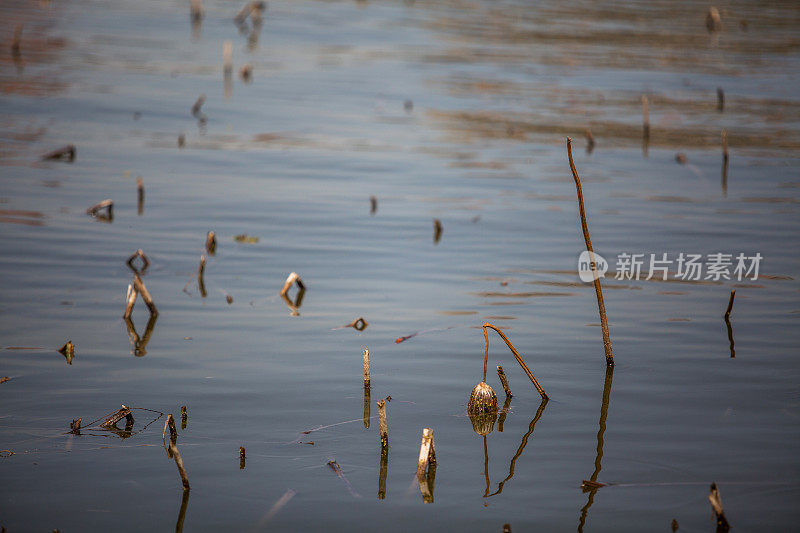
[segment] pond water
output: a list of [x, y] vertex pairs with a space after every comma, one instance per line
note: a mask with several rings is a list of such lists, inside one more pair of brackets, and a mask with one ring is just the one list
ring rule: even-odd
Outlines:
[[[718, 483], [728, 520], [737, 531], [790, 530], [800, 521], [800, 282], [800, 151], [800, 11], [795, 3], [720, 2], [721, 31], [707, 31], [705, 2], [384, 1], [272, 1], [260, 24], [232, 22], [243, 5], [227, 0], [205, 1], [202, 22], [191, 25], [188, 2], [144, 0], [112, 4], [90, 0], [12, 2], [0, 5], [0, 245], [0, 377], [0, 467], [0, 523], [9, 531], [275, 530], [500, 531], [507, 522], [514, 531], [665, 531], [674, 518], [682, 531], [711, 531], [709, 484]], [[476, 434], [465, 410], [469, 392], [481, 380], [484, 321], [502, 328], [552, 398], [544, 404], [496, 333], [490, 333], [489, 384], [505, 399], [494, 368], [503, 365], [515, 395], [487, 437]], [[572, 136], [594, 249], [611, 263], [602, 281], [616, 366], [606, 370], [594, 288], [577, 277], [577, 257], [585, 249], [565, 143]], [[673, 261], [666, 281], [647, 278], [650, 254], [675, 260], [683, 254], [733, 254], [729, 279], [682, 280]], [[139, 248], [151, 259], [142, 279], [160, 312], [154, 322], [140, 299], [128, 324], [122, 318], [131, 273], [125, 261]], [[431, 502], [425, 503], [415, 474], [422, 428], [433, 428], [437, 461]], [[82, 417], [84, 427], [123, 405], [134, 407], [134, 427], [116, 432], [93, 427], [71, 435], [69, 421]], [[178, 445], [192, 485], [186, 494], [161, 438], [167, 412], [178, 421]], [[307, 287], [298, 308], [289, 307], [278, 293], [293, 270]], [[622, 253], [645, 255], [640, 279], [615, 279]], [[386, 397], [390, 449], [382, 466], [376, 401]], [[762, 257], [759, 273], [736, 280], [733, 267], [738, 254]], [[196, 277], [209, 230], [219, 243], [205, 265], [203, 297]], [[114, 200], [113, 221], [90, 217], [85, 209], [107, 198]], [[67, 144], [76, 145], [75, 161], [41, 161], [41, 155]], [[371, 352], [372, 383], [366, 400], [362, 380], [362, 349]], [[223, 42], [232, 41], [232, 77], [223, 76]], [[723, 180], [720, 138], [726, 128], [731, 156]], [[650, 141], [642, 137], [642, 95], [649, 103]], [[57, 350], [69, 339], [75, 346], [70, 365]], [[18, 55], [9, 50], [17, 24], [23, 24]], [[342, 327], [361, 316], [369, 323], [363, 331]], [[732, 288], [737, 292], [728, 324], [723, 318]], [[137, 176], [144, 182], [144, 205], [137, 206]], [[583, 479], [610, 485], [582, 491]], [[195, 117], [190, 110], [201, 94], [207, 98]], [[246, 63], [253, 68], [249, 83], [238, 74]], [[597, 144], [587, 151], [587, 128]]]

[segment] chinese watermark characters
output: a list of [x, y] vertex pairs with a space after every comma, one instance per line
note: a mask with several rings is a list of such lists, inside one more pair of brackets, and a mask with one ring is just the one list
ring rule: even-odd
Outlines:
[[[741, 281], [745, 279], [758, 280], [762, 258], [762, 254], [746, 255], [745, 253], [731, 254], [719, 252], [706, 255], [682, 252], [675, 254], [662, 253], [658, 254], [630, 253], [624, 252], [617, 255], [615, 273], [615, 280], [650, 280], [717, 281], [734, 280]], [[609, 268], [609, 263], [596, 252], [582, 251], [578, 261], [578, 271], [580, 279], [586, 283], [603, 276]]]

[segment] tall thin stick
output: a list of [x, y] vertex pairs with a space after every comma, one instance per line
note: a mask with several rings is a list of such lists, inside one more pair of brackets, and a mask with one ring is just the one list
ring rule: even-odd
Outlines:
[[[579, 205], [581, 223], [587, 249], [590, 254], [590, 258], [594, 269], [596, 264], [594, 253], [590, 238], [585, 212], [580, 180], [573, 160], [571, 148], [571, 140], [568, 136], [566, 140], [570, 168], [573, 175], [576, 187]], [[594, 283], [601, 322], [603, 340], [606, 362], [609, 367], [614, 365], [611, 341], [599, 276], [595, 274], [594, 279]]]
[[190, 486], [187, 473], [185, 468], [183, 464], [182, 458], [178, 449], [176, 445], [170, 440], [169, 448], [178, 469], [182, 482], [185, 491], [190, 490]]
[[548, 399], [548, 397], [544, 390], [510, 341], [500, 329], [489, 323], [484, 323], [482, 326], [485, 338], [484, 378], [485, 382], [487, 359], [488, 361], [488, 335], [487, 328], [490, 328], [497, 332], [505, 342], [526, 374], [529, 378], [543, 399]]

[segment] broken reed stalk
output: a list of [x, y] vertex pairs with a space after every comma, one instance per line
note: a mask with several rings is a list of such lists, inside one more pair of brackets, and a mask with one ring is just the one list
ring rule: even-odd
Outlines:
[[122, 405], [120, 409], [114, 413], [100, 425], [104, 428], [109, 428], [115, 426], [117, 422], [123, 418], [126, 418], [127, 423], [133, 423], [134, 419], [130, 409], [126, 406]]
[[112, 199], [106, 199], [90, 207], [86, 210], [86, 214], [97, 217], [100, 211], [106, 210], [106, 215], [109, 219], [113, 219], [113, 206], [114, 204]]
[[731, 290], [729, 301], [726, 311], [724, 315], [725, 319], [729, 319], [733, 307], [735, 295], [736, 292], [735, 289]]
[[137, 177], [137, 215], [143, 215], [145, 193], [144, 188], [143, 181], [141, 177]]
[[[571, 140], [568, 136], [566, 141], [570, 168], [575, 182], [579, 206], [581, 224], [587, 250], [590, 254], [593, 271], [596, 267], [596, 263], [588, 229], [582, 193], [581, 183], [573, 160], [571, 148]], [[597, 299], [600, 317], [606, 363], [609, 367], [614, 365], [613, 355], [609, 329], [606, 314], [599, 275], [595, 274], [593, 281]], [[646, 102], [646, 98], [642, 101]]]
[[190, 491], [190, 486], [187, 473], [183, 463], [182, 458], [178, 449], [176, 445], [170, 440], [169, 450], [175, 462], [179, 472], [184, 489], [184, 491]]
[[201, 257], [197, 275], [198, 287], [202, 298], [206, 298], [207, 294], [204, 282], [204, 273], [205, 269], [206, 259], [205, 255], [201, 255]]
[[187, 415], [187, 408], [184, 404], [184, 406], [181, 406], [181, 421], [182, 429], [186, 429], [187, 425], [188, 416]]
[[193, 105], [191, 109], [192, 115], [198, 118], [202, 115], [201, 109], [206, 99], [205, 94], [201, 94]]
[[377, 198], [374, 196], [370, 196], [370, 214], [373, 215], [377, 212], [378, 204]]
[[134, 287], [133, 284], [129, 284], [128, 287], [126, 299], [126, 305], [125, 312], [123, 318], [127, 319], [131, 316], [135, 303], [138, 293]]
[[300, 290], [305, 290], [305, 286], [300, 277], [296, 272], [291, 272], [287, 278], [282, 289], [281, 288], [280, 295], [284, 297], [291, 287], [295, 282]]
[[241, 470], [245, 468], [246, 464], [246, 454], [244, 446], [240, 446], [239, 450], [240, 466], [239, 464], [240, 470]]
[[152, 315], [156, 316], [158, 315], [158, 311], [146, 287], [142, 281], [138, 274], [134, 274], [134, 278], [133, 282], [134, 288], [142, 297], [149, 310]]
[[205, 247], [206, 251], [209, 255], [215, 255], [217, 243], [215, 233], [214, 231], [208, 231], [206, 239]]
[[417, 477], [422, 478], [424, 477], [429, 466], [434, 467], [436, 463], [435, 444], [434, 446], [433, 430], [430, 428], [423, 428], [422, 437], [418, 462]]
[[484, 376], [484, 380], [485, 382], [487, 359], [488, 361], [488, 335], [487, 328], [490, 328], [497, 332], [505, 342], [526, 374], [529, 378], [543, 399], [549, 399], [546, 393], [526, 364], [518, 352], [503, 332], [495, 326], [489, 323], [484, 323], [482, 326], [485, 338]]
[[717, 532], [726, 532], [731, 528], [724, 514], [720, 493], [715, 483], [712, 483], [710, 487], [710, 492], [708, 498], [714, 512], [716, 516]]
[[440, 220], [438, 219], [434, 219], [433, 223], [434, 227], [434, 244], [438, 244], [439, 240], [440, 241], [443, 230], [442, 224]]
[[191, 0], [190, 5], [190, 17], [193, 22], [198, 22], [202, 20], [204, 12], [202, 4], [202, 0]]
[[649, 141], [650, 135], [649, 107], [649, 101], [646, 95], [642, 95], [642, 106], [643, 128], [643, 137], [645, 141]]
[[590, 130], [590, 129], [587, 128], [586, 132], [587, 144], [586, 150], [587, 154], [591, 154], [593, 151], [595, 147], [595, 140]]
[[388, 430], [387, 425], [385, 404], [385, 400], [381, 400], [377, 401], [379, 416], [380, 434], [381, 450], [387, 450], [389, 445], [388, 438]]
[[725, 98], [724, 93], [722, 87], [718, 87], [717, 90], [717, 109], [719, 112], [723, 112], [724, 108], [724, 102]]
[[171, 440], [176, 440], [178, 436], [175, 421], [173, 416], [170, 412], [167, 417], [167, 419], [165, 422], [165, 433], [167, 428], [169, 431]]
[[368, 348], [364, 348], [362, 353], [363, 363], [363, 373], [364, 387], [369, 388], [371, 383], [370, 370], [370, 353]]
[[[126, 263], [132, 271], [143, 275], [150, 265], [150, 261], [142, 249], [137, 249], [128, 259]], [[138, 270], [134, 264], [134, 259], [139, 258], [142, 260], [142, 265]]]
[[71, 365], [74, 358], [74, 345], [70, 339], [57, 351], [65, 357], [68, 364]]
[[255, 2], [249, 2], [244, 5], [240, 11], [234, 18], [234, 22], [238, 25], [244, 24], [247, 18], [250, 14], [254, 7]]
[[505, 393], [508, 398], [512, 397], [513, 395], [510, 389], [507, 378], [501, 365], [497, 365], [497, 372], [502, 385], [504, 389]]

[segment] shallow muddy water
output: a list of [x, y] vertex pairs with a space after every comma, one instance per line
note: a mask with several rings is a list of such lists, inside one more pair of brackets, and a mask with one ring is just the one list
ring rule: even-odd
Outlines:
[[[233, 24], [241, 3], [206, 0], [203, 22], [192, 28], [188, 1], [5, 3], [0, 11], [0, 364], [0, 450], [0, 525], [15, 531], [269, 530], [498, 531], [508, 522], [514, 531], [666, 531], [674, 518], [682, 531], [711, 531], [709, 484], [718, 483], [728, 520], [736, 531], [791, 530], [800, 519], [800, 344], [797, 333], [800, 317], [800, 158], [800, 11], [793, 2], [719, 4], [723, 29], [708, 33], [703, 2], [570, 3], [505, 1], [377, 2], [270, 1], [260, 28]], [[515, 396], [486, 439], [474, 432], [465, 403], [482, 374], [483, 322], [502, 327], [552, 399], [544, 404], [498, 336], [491, 332], [488, 383], [504, 398], [494, 367], [503, 365]], [[612, 264], [602, 282], [617, 366], [607, 373], [594, 289], [577, 276], [578, 255], [585, 249], [565, 143], [572, 136], [594, 249]], [[681, 280], [672, 262], [665, 281], [647, 278], [650, 254], [675, 260], [681, 254], [733, 254], [730, 279]], [[125, 260], [140, 247], [152, 261], [142, 278], [160, 311], [154, 322], [139, 299], [129, 327], [122, 318], [131, 273]], [[422, 428], [433, 428], [437, 461], [432, 503], [425, 503], [415, 476]], [[89, 429], [70, 435], [69, 421], [100, 419], [121, 404], [136, 407], [130, 432]], [[178, 419], [178, 444], [192, 487], [187, 496], [161, 438], [167, 412]], [[300, 306], [292, 310], [277, 293], [292, 270], [307, 286]], [[640, 279], [615, 279], [617, 258], [622, 254], [645, 254]], [[376, 401], [386, 397], [390, 449], [383, 473]], [[758, 278], [735, 279], [735, 256], [762, 256]], [[205, 268], [203, 298], [195, 276], [209, 229], [219, 241]], [[107, 198], [115, 200], [112, 222], [85, 215], [85, 209]], [[41, 155], [66, 144], [76, 145], [75, 161], [41, 161]], [[365, 403], [361, 351], [371, 351], [372, 385]], [[233, 75], [223, 80], [223, 41], [233, 44]], [[722, 177], [721, 129], [727, 129], [730, 154], [726, 177]], [[649, 102], [650, 138], [642, 140], [642, 94]], [[23, 23], [18, 56], [9, 51], [17, 23]], [[69, 340], [76, 346], [71, 364], [56, 350]], [[204, 122], [191, 115], [191, 107], [202, 93]], [[737, 291], [728, 327], [723, 317], [732, 288]], [[137, 209], [137, 176], [146, 188], [143, 209]], [[369, 323], [363, 331], [342, 327], [360, 316]], [[583, 492], [583, 479], [611, 485]], [[245, 63], [253, 66], [249, 84], [238, 75]], [[718, 110], [717, 87], [724, 89], [724, 109]], [[240, 469], [239, 446], [246, 447], [246, 464]], [[587, 152], [587, 128], [597, 144]], [[443, 231], [434, 241], [434, 218]]]

